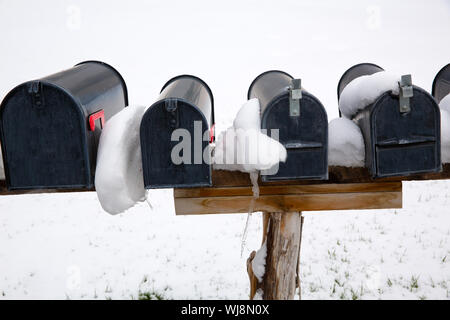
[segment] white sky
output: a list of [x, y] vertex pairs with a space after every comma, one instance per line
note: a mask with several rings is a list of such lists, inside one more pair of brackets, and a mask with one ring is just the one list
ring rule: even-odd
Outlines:
[[301, 78], [306, 89], [318, 97], [327, 109], [329, 121], [337, 116], [336, 86], [341, 75], [349, 67], [360, 62], [373, 62], [392, 72], [411, 73], [415, 84], [429, 90], [434, 76], [441, 67], [450, 62], [450, 0], [410, 1], [227, 1], [221, 2], [203, 1], [50, 1], [0, 0], [0, 100], [15, 86], [22, 82], [61, 70], [87, 59], [103, 60], [115, 66], [123, 75], [128, 85], [131, 104], [149, 105], [154, 102], [162, 85], [171, 77], [183, 73], [190, 73], [201, 77], [211, 86], [215, 97], [218, 131], [230, 124], [240, 106], [244, 102], [249, 84], [261, 72], [276, 68]]

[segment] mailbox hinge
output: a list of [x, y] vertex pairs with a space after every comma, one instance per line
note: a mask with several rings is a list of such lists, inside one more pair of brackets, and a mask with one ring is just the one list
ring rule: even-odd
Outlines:
[[413, 92], [412, 79], [410, 74], [406, 75], [402, 75], [399, 84], [399, 107], [400, 113], [406, 113], [411, 111], [410, 102], [410, 98], [413, 97]]
[[291, 83], [289, 87], [289, 112], [290, 116], [295, 117], [301, 116], [300, 115], [300, 99], [302, 98], [301, 79], [292, 79]]
[[177, 101], [178, 100], [169, 98], [165, 100], [165, 108], [168, 113], [169, 119], [169, 123], [172, 128], [177, 128], [179, 127], [178, 110], [177, 105]]
[[29, 93], [31, 94], [32, 100], [33, 105], [39, 108], [40, 107], [42, 107], [44, 103], [43, 99], [42, 88], [42, 83], [38, 81], [33, 81], [35, 82], [32, 82], [30, 87], [29, 88]]

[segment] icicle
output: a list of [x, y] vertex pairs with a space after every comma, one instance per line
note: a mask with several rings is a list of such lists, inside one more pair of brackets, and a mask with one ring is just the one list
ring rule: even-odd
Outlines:
[[242, 257], [244, 249], [246, 245], [247, 236], [248, 232], [248, 229], [252, 215], [254, 211], [254, 205], [255, 201], [259, 196], [259, 184], [258, 186], [259, 171], [253, 171], [249, 173], [251, 182], [252, 184], [252, 190], [253, 196], [250, 202], [249, 209], [245, 226], [241, 240], [241, 257]]
[[255, 199], [259, 197], [259, 187], [258, 183], [259, 173], [258, 171], [253, 171], [249, 173], [251, 182], [252, 183], [252, 187], [253, 197]]
[[149, 199], [146, 197], [145, 200], [148, 205], [151, 211], [152, 209], [153, 211], [153, 207], [152, 204], [151, 204]]
[[246, 243], [248, 231], [249, 224], [252, 214], [249, 212], [247, 216], [246, 224], [245, 225], [242, 237], [241, 238], [241, 251], [240, 255], [242, 259], [244, 248], [246, 247]]

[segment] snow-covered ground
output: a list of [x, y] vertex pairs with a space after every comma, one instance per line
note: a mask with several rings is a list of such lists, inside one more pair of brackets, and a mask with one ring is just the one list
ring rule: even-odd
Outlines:
[[[0, 0], [0, 100], [18, 83], [69, 67], [83, 60], [96, 59], [110, 63], [122, 73], [128, 85], [130, 104], [149, 105], [155, 100], [162, 85], [173, 76], [184, 73], [197, 75], [206, 81], [214, 93], [217, 134], [230, 126], [236, 113], [244, 102], [249, 84], [261, 72], [271, 69], [280, 69], [302, 79], [302, 84], [324, 104], [330, 120], [338, 116], [336, 86], [342, 73], [357, 62], [372, 62], [396, 74], [412, 73], [414, 84], [430, 91], [433, 77], [450, 59], [450, 4], [447, 0], [419, 1], [294, 1], [152, 1], [50, 1]], [[249, 291], [245, 263], [250, 251], [260, 247], [261, 219], [258, 213], [251, 220], [244, 253], [240, 256], [241, 240], [247, 215], [174, 216], [171, 190], [150, 191], [151, 210], [147, 203], [141, 203], [124, 214], [110, 216], [102, 210], [95, 193], [76, 193], [41, 195], [0, 196], [0, 298], [138, 298], [140, 293], [168, 298], [246, 298]], [[306, 213], [302, 250], [302, 298], [427, 298], [450, 299], [450, 292], [450, 181], [404, 183], [404, 210], [388, 210]]]
[[[128, 213], [112, 216], [103, 212], [94, 193], [75, 193], [0, 197], [0, 298], [100, 298], [125, 299], [138, 298], [140, 293], [151, 293], [168, 298], [231, 298], [246, 299], [250, 290], [245, 264], [251, 250], [260, 248], [261, 220], [260, 214], [252, 214], [244, 254], [240, 256], [242, 235], [247, 215], [174, 216], [171, 191], [151, 191], [151, 198], [161, 199], [150, 208], [146, 203], [139, 204]], [[392, 210], [320, 212], [305, 213], [305, 221], [301, 255], [302, 298], [306, 299], [401, 298], [450, 299], [450, 183], [442, 181], [404, 183], [404, 209]]]

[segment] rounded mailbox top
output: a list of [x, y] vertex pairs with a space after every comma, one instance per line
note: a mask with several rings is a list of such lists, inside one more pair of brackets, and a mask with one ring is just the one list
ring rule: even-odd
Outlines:
[[179, 75], [172, 78], [165, 83], [160, 92], [161, 93], [163, 92], [165, 88], [171, 84], [173, 82], [180, 79], [185, 78], [191, 79], [199, 82], [204, 86], [210, 97], [211, 101], [211, 121], [212, 121], [211, 125], [215, 124], [214, 111], [214, 99], [212, 91], [205, 81], [200, 78], [196, 76], [187, 74], [182, 74], [184, 75]]
[[433, 81], [432, 88], [432, 93], [433, 97], [437, 100], [438, 104], [446, 95], [450, 94], [450, 63], [449, 63], [440, 70], [435, 77]]
[[74, 66], [74, 67], [79, 66], [84, 64], [93, 63], [100, 64], [110, 69], [117, 74], [117, 75], [122, 83], [123, 87], [124, 94], [125, 106], [128, 106], [128, 91], [126, 83], [124, 79], [120, 73], [115, 68], [108, 64], [104, 62], [96, 60], [88, 60], [79, 63]]
[[254, 79], [250, 85], [248, 90], [247, 97], [248, 100], [251, 99], [251, 93], [254, 86], [257, 81], [263, 77], [268, 75], [269, 74], [281, 74], [286, 76], [291, 79], [293, 79], [293, 77], [289, 74], [283, 71], [279, 70], [270, 70], [265, 72], [264, 72], [259, 75]]
[[177, 80], [183, 78], [190, 78], [199, 82], [204, 85], [209, 95], [210, 95], [212, 108], [214, 108], [214, 98], [212, 92], [212, 91], [205, 81], [204, 81], [200, 78], [199, 77], [187, 74], [183, 74], [172, 78], [165, 83], [160, 92], [161, 93], [168, 85]]
[[338, 83], [337, 90], [338, 101], [341, 94], [345, 87], [353, 80], [361, 76], [375, 74], [373, 73], [384, 71], [384, 69], [377, 65], [372, 63], [361, 63], [353, 66], [344, 72], [340, 79]]

